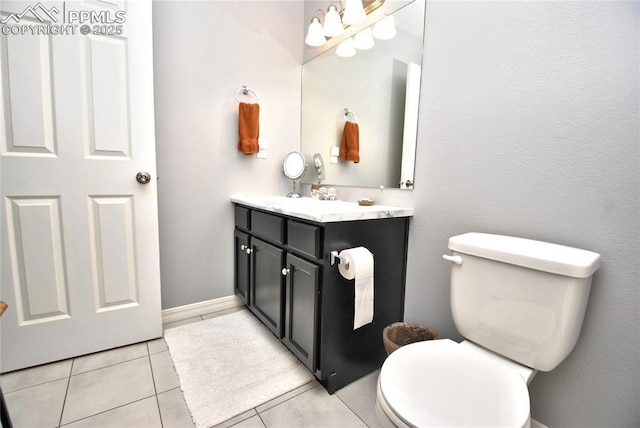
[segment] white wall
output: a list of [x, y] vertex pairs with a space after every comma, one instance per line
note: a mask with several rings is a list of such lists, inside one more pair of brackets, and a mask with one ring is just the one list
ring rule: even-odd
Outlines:
[[581, 338], [572, 354], [552, 373], [539, 373], [530, 385], [533, 418], [551, 427], [640, 427], [640, 297], [640, 252], [639, 3], [598, 1], [514, 2], [462, 2], [428, 1], [415, 191], [411, 192], [361, 189], [338, 189], [344, 199], [368, 196], [383, 202], [413, 205], [416, 214], [411, 224], [405, 319], [435, 326], [444, 336], [458, 338], [449, 308], [449, 265], [441, 260], [449, 237], [469, 230], [517, 235], [585, 248], [602, 253], [604, 264], [595, 276]]
[[[469, 231], [504, 233], [562, 243], [601, 252], [604, 264], [595, 277], [582, 335], [574, 352], [554, 372], [538, 374], [531, 385], [532, 417], [551, 427], [640, 426], [640, 336], [639, 261], [640, 257], [639, 36], [640, 20], [637, 2], [578, 1], [534, 2], [455, 2], [427, 1], [427, 24], [415, 191], [338, 188], [340, 199], [375, 198], [378, 202], [413, 206], [416, 213], [411, 225], [407, 281], [406, 319], [432, 325], [444, 335], [458, 339], [449, 310], [449, 265], [441, 260], [450, 236]], [[297, 2], [286, 2], [286, 8], [269, 1], [244, 10], [244, 2], [212, 2], [189, 6], [154, 2], [156, 99], [159, 169], [163, 303], [166, 308], [232, 294], [232, 213], [228, 199], [235, 190], [283, 194], [289, 187], [280, 176], [279, 161], [288, 149], [297, 148], [300, 52], [304, 29], [290, 27]], [[235, 92], [242, 83], [255, 88], [268, 109], [272, 143], [282, 144], [281, 152], [262, 162], [235, 154]], [[221, 25], [230, 32], [223, 34], [213, 24]]]
[[[299, 148], [300, 90], [303, 26], [301, 19], [304, 5], [300, 2], [222, 1], [153, 1], [156, 123], [162, 286], [162, 302], [165, 309], [233, 294], [233, 211], [229, 196], [238, 192], [265, 194], [286, 194], [291, 185], [281, 174], [281, 164], [285, 154]], [[269, 140], [267, 160], [243, 155], [237, 151], [237, 90], [245, 84], [258, 94], [261, 109], [260, 136]]]

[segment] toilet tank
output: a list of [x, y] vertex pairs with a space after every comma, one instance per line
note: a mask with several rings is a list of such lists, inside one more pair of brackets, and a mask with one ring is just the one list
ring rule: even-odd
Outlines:
[[550, 371], [563, 361], [575, 346], [582, 326], [590, 290], [592, 275], [600, 266], [600, 255], [590, 251], [549, 243], [507, 236], [479, 233], [468, 233], [450, 238], [448, 247], [452, 251], [453, 261], [451, 269], [451, 304], [454, 321], [459, 332], [468, 340], [529, 367], [543, 371]]

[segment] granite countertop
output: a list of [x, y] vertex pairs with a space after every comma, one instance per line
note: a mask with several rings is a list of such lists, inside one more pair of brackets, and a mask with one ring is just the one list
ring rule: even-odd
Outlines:
[[231, 197], [231, 202], [276, 213], [322, 223], [400, 217], [408, 217], [413, 216], [413, 208], [388, 206], [383, 205], [361, 206], [356, 202], [319, 200], [308, 197], [290, 198], [283, 196], [257, 196], [235, 195]]

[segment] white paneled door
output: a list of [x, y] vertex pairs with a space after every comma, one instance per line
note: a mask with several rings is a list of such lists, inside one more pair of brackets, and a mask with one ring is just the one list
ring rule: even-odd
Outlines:
[[0, 370], [4, 372], [158, 337], [162, 335], [153, 98], [151, 0], [59, 2], [0, 1], [0, 64], [2, 101], [0, 115], [2, 225], [1, 234], [1, 299], [10, 305], [0, 320]]

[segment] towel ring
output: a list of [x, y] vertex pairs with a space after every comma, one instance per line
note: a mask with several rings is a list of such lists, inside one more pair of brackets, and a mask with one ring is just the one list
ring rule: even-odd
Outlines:
[[355, 113], [347, 108], [345, 108], [344, 111], [344, 121], [346, 122], [350, 114], [353, 118], [355, 123], [358, 123], [358, 119]]
[[241, 93], [243, 95], [249, 95], [250, 92], [255, 98], [256, 102], [259, 102], [257, 95], [254, 91], [250, 89], [245, 85], [243, 85], [241, 89], [238, 90], [236, 94], [236, 98], [238, 102], [241, 102], [240, 97]]

